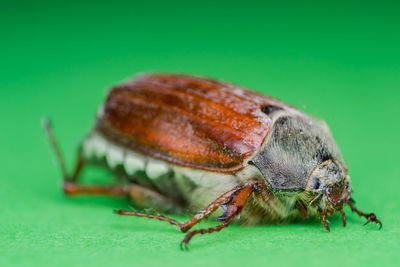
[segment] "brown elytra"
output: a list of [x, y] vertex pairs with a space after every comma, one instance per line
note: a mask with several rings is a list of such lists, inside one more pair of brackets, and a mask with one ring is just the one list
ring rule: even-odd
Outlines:
[[245, 89], [241, 87], [226, 83], [192, 76], [174, 75], [146, 75], [113, 88], [110, 92], [105, 103], [103, 116], [98, 117], [97, 130], [116, 142], [149, 155], [176, 164], [201, 169], [222, 172], [235, 172], [243, 167], [243, 161], [254, 153], [261, 146], [271, 127], [271, 118], [264, 113], [262, 109], [267, 106], [284, 109], [296, 110], [280, 101]]

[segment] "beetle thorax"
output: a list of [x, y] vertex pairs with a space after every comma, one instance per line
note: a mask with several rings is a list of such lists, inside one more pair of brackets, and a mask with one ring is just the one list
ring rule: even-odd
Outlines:
[[307, 180], [313, 170], [324, 161], [332, 159], [339, 162], [342, 162], [340, 153], [327, 128], [323, 123], [307, 118], [302, 118], [284, 115], [277, 118], [274, 123], [272, 130], [260, 151], [254, 157], [252, 161], [263, 175], [267, 182], [272, 188], [280, 190], [303, 190], [306, 188]]

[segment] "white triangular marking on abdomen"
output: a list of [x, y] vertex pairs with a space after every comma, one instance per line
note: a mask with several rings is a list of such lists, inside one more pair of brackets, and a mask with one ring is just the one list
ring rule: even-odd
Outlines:
[[121, 147], [109, 143], [107, 149], [106, 156], [107, 162], [110, 168], [114, 168], [118, 165], [122, 164], [124, 160], [124, 151]]
[[130, 151], [126, 153], [124, 161], [124, 168], [125, 170], [128, 175], [132, 175], [136, 173], [138, 171], [144, 171], [145, 167], [145, 161], [142, 156], [136, 153]]
[[152, 159], [150, 159], [147, 164], [146, 169], [146, 175], [151, 179], [156, 179], [165, 174], [169, 171], [169, 167], [167, 163], [158, 160]]
[[88, 159], [92, 158], [94, 151], [94, 145], [92, 141], [92, 138], [89, 137], [84, 140], [82, 147], [82, 151], [84, 158]]
[[108, 142], [101, 136], [96, 134], [91, 137], [91, 140], [93, 148], [93, 154], [99, 159], [103, 158], [104, 157], [107, 150]]

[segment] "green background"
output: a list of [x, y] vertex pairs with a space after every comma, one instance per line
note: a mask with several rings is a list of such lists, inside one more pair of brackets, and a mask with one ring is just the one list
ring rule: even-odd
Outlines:
[[[179, 2], [163, 1], [115, 1], [86, 3], [76, 2], [62, 3], [32, 1], [26, 2], [0, 3], [0, 163], [0, 265], [57, 265], [64, 266], [155, 265], [176, 266], [209, 265], [249, 266], [314, 265], [347, 266], [398, 265], [400, 260], [400, 166], [399, 162], [400, 38], [400, 5], [392, 1], [337, 1], [257, 2], [183, 1]], [[147, 71], [162, 71], [197, 74], [228, 80], [277, 97], [313, 115], [327, 120], [350, 168], [355, 199], [360, 210], [375, 212], [385, 225], [380, 232], [375, 225], [362, 226], [364, 221], [348, 210], [348, 226], [343, 228], [339, 217], [331, 218], [331, 233], [327, 233], [317, 220], [287, 225], [233, 226], [219, 233], [193, 238], [188, 254], [179, 250], [179, 242], [184, 236], [168, 224], [139, 218], [121, 217], [112, 214], [113, 208], [128, 208], [128, 200], [102, 197], [86, 197], [68, 198], [62, 194], [60, 173], [40, 125], [41, 117], [48, 116], [53, 119], [55, 131], [71, 170], [77, 146], [92, 125], [96, 111], [110, 86], [132, 75]], [[85, 181], [110, 183], [112, 179], [107, 173], [92, 168], [84, 172]], [[201, 225], [214, 225], [213, 221]]]

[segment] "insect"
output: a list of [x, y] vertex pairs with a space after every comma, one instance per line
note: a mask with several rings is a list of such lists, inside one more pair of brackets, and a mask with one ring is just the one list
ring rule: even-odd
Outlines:
[[[183, 223], [164, 216], [124, 210], [115, 211], [120, 215], [143, 217], [164, 221], [177, 226], [186, 235], [181, 244], [186, 246], [194, 235], [216, 232], [229, 226], [233, 221], [244, 224], [258, 224], [291, 221], [306, 217], [319, 217], [326, 230], [330, 231], [327, 218], [337, 212], [341, 214], [344, 227], [347, 223], [343, 207], [346, 203], [352, 211], [372, 222], [382, 225], [374, 213], [363, 213], [356, 208], [351, 197], [350, 179], [347, 168], [325, 122], [312, 118], [283, 102], [226, 82], [184, 75], [145, 74], [111, 89], [103, 106], [99, 108], [95, 124], [81, 144], [78, 154], [76, 167], [72, 175], [68, 175], [63, 159], [53, 134], [49, 121], [45, 121], [45, 129], [55, 152], [64, 177], [63, 189], [67, 195], [94, 194], [130, 197], [135, 204], [161, 212], [176, 213], [193, 213], [194, 217]], [[96, 165], [104, 167], [116, 175], [116, 186], [85, 186], [78, 183], [79, 174], [85, 165]], [[190, 229], [211, 215], [221, 222], [218, 226], [195, 230]]]

